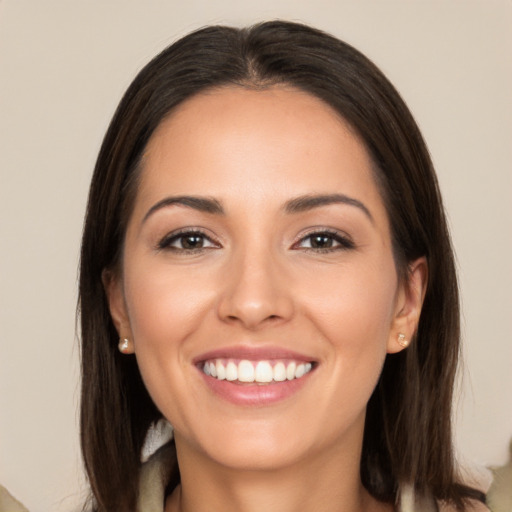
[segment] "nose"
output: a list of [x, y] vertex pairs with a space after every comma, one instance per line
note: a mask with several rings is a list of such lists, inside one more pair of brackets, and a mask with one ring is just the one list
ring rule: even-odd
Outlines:
[[240, 254], [229, 263], [218, 304], [218, 314], [222, 321], [241, 325], [248, 330], [257, 330], [267, 325], [283, 323], [292, 318], [294, 311], [294, 302], [291, 295], [290, 283], [282, 266], [270, 252], [261, 251], [257, 254], [247, 252]]

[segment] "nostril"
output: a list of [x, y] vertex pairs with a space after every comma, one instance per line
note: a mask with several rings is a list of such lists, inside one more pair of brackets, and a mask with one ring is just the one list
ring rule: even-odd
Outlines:
[[232, 290], [228, 290], [219, 297], [219, 301], [217, 305], [217, 313], [222, 320], [231, 324], [240, 323], [251, 329], [264, 325], [275, 325], [279, 322], [289, 320], [293, 315], [293, 307], [291, 298], [287, 296], [279, 296], [277, 292], [273, 290], [258, 290], [253, 286], [249, 291], [247, 287], [240, 286]]
[[[276, 320], [280, 318], [280, 317], [281, 316], [272, 314], [262, 320]], [[239, 320], [239, 317], [236, 315], [228, 315], [226, 318], [230, 320]]]

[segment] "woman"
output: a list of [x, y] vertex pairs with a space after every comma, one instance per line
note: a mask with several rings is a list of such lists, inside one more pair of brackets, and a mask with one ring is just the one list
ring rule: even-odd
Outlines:
[[[80, 288], [83, 375], [81, 421], [82, 448], [97, 510], [191, 511], [210, 510], [319, 510], [326, 511], [433, 510], [442, 502], [462, 511], [484, 500], [482, 493], [462, 484], [454, 466], [450, 425], [452, 390], [459, 349], [459, 308], [453, 257], [437, 183], [425, 144], [407, 107], [381, 72], [356, 50], [326, 34], [296, 23], [269, 22], [244, 30], [213, 26], [189, 35], [162, 52], [139, 73], [122, 100], [104, 140], [92, 181], [82, 245]], [[141, 467], [141, 451], [149, 428], [163, 417], [174, 426], [174, 439]]]

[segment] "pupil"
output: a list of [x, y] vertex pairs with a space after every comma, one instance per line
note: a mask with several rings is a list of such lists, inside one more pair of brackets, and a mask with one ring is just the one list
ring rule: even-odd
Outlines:
[[311, 245], [315, 248], [328, 248], [332, 247], [332, 239], [330, 236], [324, 235], [317, 235], [312, 237]]
[[186, 249], [194, 249], [202, 247], [202, 245], [203, 239], [201, 235], [189, 235], [182, 238], [182, 247]]

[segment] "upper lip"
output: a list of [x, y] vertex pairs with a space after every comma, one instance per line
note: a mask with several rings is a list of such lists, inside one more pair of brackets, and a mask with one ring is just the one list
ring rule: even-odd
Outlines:
[[217, 359], [231, 359], [260, 360], [276, 360], [289, 359], [306, 362], [316, 362], [313, 357], [280, 347], [272, 346], [251, 347], [247, 346], [231, 346], [217, 349], [203, 353], [193, 359], [193, 364], [198, 364], [208, 360]]

